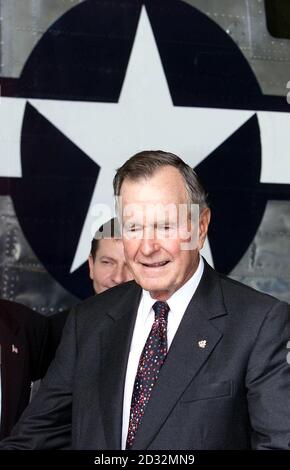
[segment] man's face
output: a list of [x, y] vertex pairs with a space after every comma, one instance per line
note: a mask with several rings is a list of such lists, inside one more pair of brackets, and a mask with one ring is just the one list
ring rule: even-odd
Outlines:
[[89, 263], [90, 277], [93, 281], [93, 285], [94, 289], [97, 294], [117, 285], [118, 284], [132, 280], [132, 275], [129, 270], [125, 258], [122, 240], [114, 239], [101, 239], [99, 242], [94, 261], [91, 255], [89, 257]]
[[[206, 236], [210, 217], [210, 209], [205, 209], [200, 215], [195, 224], [190, 222], [189, 218], [176, 216], [179, 212], [179, 206], [188, 207], [188, 197], [183, 178], [177, 169], [171, 166], [166, 166], [158, 170], [151, 178], [134, 181], [125, 178], [120, 191], [122, 210], [123, 242], [127, 262], [137, 283], [150, 292], [152, 297], [161, 300], [166, 300], [190, 278], [197, 268], [199, 260], [199, 251], [202, 247]], [[194, 247], [188, 248], [191, 239], [195, 230], [196, 236], [196, 243]], [[164, 212], [160, 211], [161, 207], [168, 208]]]

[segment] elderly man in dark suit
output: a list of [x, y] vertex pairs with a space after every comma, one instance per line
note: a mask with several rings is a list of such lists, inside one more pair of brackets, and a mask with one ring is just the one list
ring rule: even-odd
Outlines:
[[0, 394], [2, 398], [0, 412], [0, 438], [7, 436], [30, 400], [32, 382], [36, 381], [44, 376], [49, 364], [50, 358], [48, 340], [48, 322], [45, 317], [18, 303], [0, 299], [0, 325], [1, 383]]
[[219, 274], [208, 265], [199, 254], [207, 233], [210, 217], [204, 191], [192, 169], [175, 155], [159, 151], [149, 151], [135, 155], [118, 170], [114, 183], [123, 230], [123, 239], [126, 258], [135, 280], [110, 289], [80, 304], [69, 317], [59, 349], [38, 393], [9, 438], [1, 446], [6, 449], [50, 449], [70, 446], [74, 449], [170, 449], [290, 449], [290, 372], [286, 346], [289, 339], [289, 306], [268, 295], [263, 294]]

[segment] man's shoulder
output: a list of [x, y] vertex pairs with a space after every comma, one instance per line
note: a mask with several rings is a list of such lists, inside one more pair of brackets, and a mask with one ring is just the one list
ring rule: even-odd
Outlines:
[[104, 315], [109, 311], [113, 311], [117, 308], [119, 308], [121, 302], [126, 302], [126, 300], [132, 297], [136, 297], [141, 290], [140, 286], [138, 286], [134, 281], [130, 281], [125, 283], [120, 284], [101, 293], [88, 298], [83, 301], [74, 307], [75, 312], [78, 317], [91, 315], [93, 316], [97, 314], [99, 320]]
[[[198, 299], [201, 304], [211, 318], [221, 318], [217, 321], [227, 322], [228, 326], [244, 332], [244, 336], [250, 337], [258, 332], [263, 323], [267, 319], [272, 319], [283, 325], [289, 322], [290, 316], [289, 315], [290, 311], [289, 306], [286, 302], [281, 301], [270, 295], [259, 291], [238, 281], [216, 271], [208, 265], [205, 265], [205, 271], [199, 288]], [[229, 330], [232, 335], [234, 330]]]

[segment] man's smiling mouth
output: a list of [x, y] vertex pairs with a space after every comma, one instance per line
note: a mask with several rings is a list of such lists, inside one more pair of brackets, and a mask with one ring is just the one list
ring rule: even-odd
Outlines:
[[168, 261], [161, 261], [163, 262], [149, 263], [141, 263], [143, 266], [151, 268], [155, 268], [162, 267], [168, 264], [170, 262]]

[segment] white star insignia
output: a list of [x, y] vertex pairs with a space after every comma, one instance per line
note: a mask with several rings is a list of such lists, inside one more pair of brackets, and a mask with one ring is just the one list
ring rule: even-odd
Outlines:
[[[72, 273], [86, 261], [90, 248], [91, 238], [100, 225], [114, 215], [112, 182], [115, 170], [136, 152], [147, 149], [160, 149], [178, 154], [192, 167], [196, 166], [252, 116], [256, 111], [201, 108], [174, 106], [172, 100], [154, 36], [146, 10], [143, 5], [126, 74], [118, 103], [85, 102], [31, 99], [29, 101], [38, 111], [101, 167], [99, 176], [89, 207], [71, 268]], [[0, 155], [8, 155], [9, 163], [0, 161], [0, 176], [21, 176], [20, 153], [20, 140], [21, 126], [26, 99], [2, 98], [0, 110]], [[206, 258], [211, 262], [210, 247], [206, 244]], [[8, 141], [13, 128], [13, 137]], [[95, 204], [103, 204], [102, 208]]]

